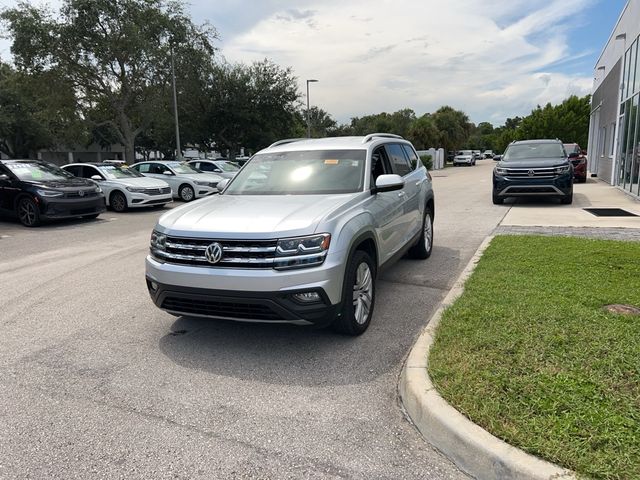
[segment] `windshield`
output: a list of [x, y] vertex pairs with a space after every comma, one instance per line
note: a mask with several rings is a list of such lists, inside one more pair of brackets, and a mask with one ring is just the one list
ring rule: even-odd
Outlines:
[[580, 151], [577, 144], [564, 144], [564, 147], [567, 153], [580, 153]]
[[18, 162], [14, 163], [6, 163], [5, 166], [15, 175], [21, 180], [26, 181], [47, 181], [64, 180], [72, 178], [76, 178], [72, 174], [54, 165], [45, 163], [29, 162]]
[[192, 174], [203, 173], [203, 172], [190, 165], [184, 163], [174, 162], [168, 162], [166, 165], [170, 167], [176, 174]]
[[460, 155], [468, 156], [472, 155], [472, 151], [470, 150], [461, 150], [463, 151], [458, 151], [457, 155], [462, 156]]
[[566, 157], [563, 146], [559, 143], [528, 143], [524, 144], [510, 145], [504, 155], [502, 160], [506, 162], [511, 161], [516, 161], [530, 159], [552, 159], [557, 158], [557, 159]]
[[236, 165], [230, 162], [226, 161], [217, 161], [216, 164], [223, 172], [237, 172], [240, 168]]
[[98, 167], [100, 172], [108, 179], [117, 179], [137, 177], [143, 177], [143, 175], [134, 170], [113, 165], [105, 166]]
[[367, 150], [318, 150], [257, 154], [235, 177], [226, 189], [224, 194], [242, 195], [326, 194], [352, 193], [362, 191], [364, 184], [364, 169]]

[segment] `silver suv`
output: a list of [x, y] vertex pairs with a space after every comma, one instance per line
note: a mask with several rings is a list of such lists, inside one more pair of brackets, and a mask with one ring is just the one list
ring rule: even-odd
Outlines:
[[221, 194], [173, 209], [160, 218], [151, 236], [150, 253], [146, 260], [146, 279], [149, 292], [156, 305], [170, 314], [258, 322], [329, 325], [346, 334], [359, 335], [367, 329], [374, 310], [376, 276], [381, 269], [406, 253], [415, 258], [426, 259], [431, 255], [433, 240], [434, 199], [430, 176], [421, 163], [412, 144], [396, 135], [372, 134], [364, 137], [282, 140], [257, 153], [232, 180], [220, 182]]

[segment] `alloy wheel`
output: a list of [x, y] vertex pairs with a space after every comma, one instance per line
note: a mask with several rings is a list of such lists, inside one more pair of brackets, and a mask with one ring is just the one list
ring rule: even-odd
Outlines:
[[362, 324], [366, 323], [370, 312], [372, 303], [373, 285], [371, 269], [365, 261], [359, 264], [356, 273], [356, 277], [353, 289], [353, 296], [354, 316], [357, 323]]
[[37, 216], [36, 207], [33, 202], [27, 199], [24, 199], [20, 201], [18, 208], [18, 212], [19, 218], [22, 223], [27, 226], [33, 226], [37, 221]]

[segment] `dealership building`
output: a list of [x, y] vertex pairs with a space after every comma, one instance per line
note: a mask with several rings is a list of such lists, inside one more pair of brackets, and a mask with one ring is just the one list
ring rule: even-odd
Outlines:
[[640, 199], [640, 114], [639, 110], [640, 86], [640, 0], [629, 0], [624, 8], [616, 25], [595, 66], [589, 137], [589, 170], [592, 174], [634, 196]]

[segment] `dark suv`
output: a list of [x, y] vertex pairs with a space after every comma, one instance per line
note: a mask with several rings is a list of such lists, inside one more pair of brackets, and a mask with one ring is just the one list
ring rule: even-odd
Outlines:
[[509, 197], [532, 196], [542, 196], [559, 197], [562, 204], [571, 204], [573, 197], [573, 166], [568, 160], [566, 152], [560, 140], [527, 140], [513, 142], [509, 145], [502, 158], [493, 171], [493, 204], [502, 204], [505, 198]]
[[36, 160], [0, 160], [0, 212], [17, 216], [22, 224], [29, 227], [37, 226], [45, 219], [56, 219], [77, 217], [96, 218], [100, 213], [105, 211], [105, 198], [100, 187], [91, 180], [76, 177], [54, 165]]

